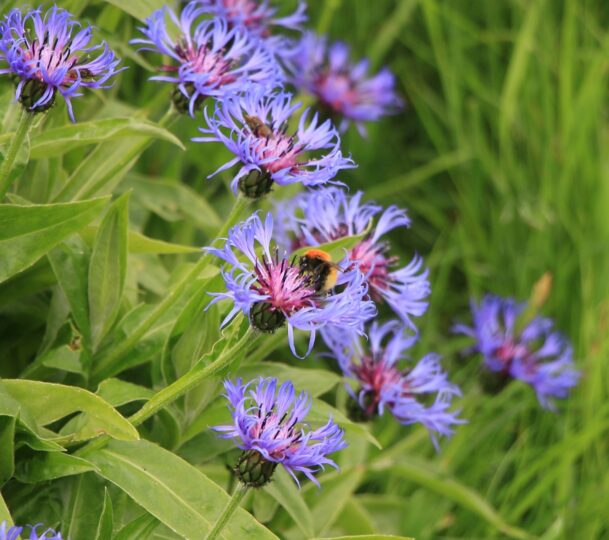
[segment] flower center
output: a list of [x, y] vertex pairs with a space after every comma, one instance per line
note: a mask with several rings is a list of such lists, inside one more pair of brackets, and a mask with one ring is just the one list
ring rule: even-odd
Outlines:
[[[402, 384], [402, 375], [400, 371], [393, 366], [388, 364], [382, 359], [378, 359], [371, 356], [364, 356], [359, 363], [353, 363], [351, 369], [360, 382], [365, 395], [364, 399], [364, 403], [359, 403], [364, 407], [364, 411], [367, 418], [371, 418], [378, 413], [378, 409], [383, 389], [388, 385], [397, 384]], [[404, 394], [407, 394], [405, 387]]]
[[[223, 55], [223, 51], [213, 53], [207, 44], [203, 44], [196, 48], [186, 42], [183, 38], [175, 47], [175, 52], [188, 66], [191, 71], [198, 74], [207, 74], [206, 84], [218, 87], [234, 81], [235, 77], [227, 73], [234, 67], [232, 62], [226, 59]], [[170, 66], [164, 66], [165, 71], [177, 71], [180, 67]]]
[[358, 262], [361, 272], [365, 275], [370, 286], [370, 293], [373, 299], [378, 302], [382, 299], [381, 292], [385, 290], [389, 287], [389, 275], [390, 267], [397, 263], [398, 257], [387, 257], [388, 246], [383, 243], [379, 243], [375, 244], [371, 239], [365, 239], [354, 247], [349, 254], [350, 260]]
[[244, 119], [251, 134], [258, 139], [253, 144], [253, 150], [257, 155], [260, 160], [270, 160], [264, 166], [265, 170], [271, 173], [284, 169], [295, 168], [298, 163], [296, 157], [300, 152], [300, 148], [295, 142], [295, 137], [286, 135], [287, 127], [286, 122], [276, 130], [273, 127], [266, 124], [258, 117], [244, 113]]
[[276, 249], [274, 255], [271, 259], [264, 257], [255, 265], [256, 282], [252, 285], [252, 289], [259, 294], [268, 296], [267, 299], [257, 302], [252, 307], [250, 313], [250, 320], [254, 327], [264, 332], [272, 332], [284, 324], [286, 317], [303, 308], [316, 306], [318, 294], [311, 280], [301, 272], [300, 268], [285, 258], [280, 259]]
[[337, 111], [343, 111], [346, 107], [356, 105], [358, 101], [359, 96], [354, 84], [348, 73], [344, 72], [332, 72], [328, 68], [317, 75], [314, 83], [318, 96], [325, 106]]

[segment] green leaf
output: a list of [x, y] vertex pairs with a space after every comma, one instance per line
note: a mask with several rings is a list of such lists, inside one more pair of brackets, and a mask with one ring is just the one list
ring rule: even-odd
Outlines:
[[22, 409], [28, 412], [38, 425], [44, 426], [77, 412], [84, 412], [63, 428], [71, 427], [74, 431], [62, 434], [71, 442], [83, 441], [105, 434], [117, 439], [132, 440], [139, 438], [137, 430], [109, 404], [99, 397], [81, 388], [37, 381], [2, 379], [0, 383], [0, 389], [4, 391], [17, 402]]
[[73, 319], [83, 337], [86, 344], [90, 344], [90, 335], [88, 293], [87, 286], [90, 251], [81, 239], [75, 235], [55, 248], [47, 254], [48, 258], [58, 282], [68, 301]]
[[[98, 449], [86, 455], [86, 458], [98, 467], [101, 475], [124, 491], [146, 510], [175, 532], [187, 538], [203, 538], [229, 501], [229, 495], [198, 470], [172, 453], [144, 440], [135, 442], [111, 441], [106, 448]], [[224, 536], [228, 539], [256, 539], [265, 540], [276, 539], [276, 536], [261, 525], [243, 509], [238, 509], [227, 525]]]
[[167, 180], [156, 178], [149, 178], [133, 174], [128, 177], [124, 184], [129, 188], [133, 189], [133, 199], [147, 209], [161, 217], [166, 221], [173, 222], [187, 218], [205, 231], [213, 233], [219, 230], [223, 223], [216, 210], [208, 201], [193, 189], [177, 181]]
[[316, 397], [328, 392], [342, 381], [340, 376], [327, 370], [298, 368], [281, 363], [271, 362], [253, 364], [242, 367], [237, 374], [245, 380], [250, 380], [260, 376], [271, 376], [276, 378], [281, 381], [291, 381], [295, 387], [300, 391], [305, 391]]
[[359, 468], [347, 468], [343, 469], [339, 472], [334, 472], [320, 477], [321, 490], [312, 484], [308, 484], [303, 490], [306, 502], [307, 502], [312, 514], [314, 527], [317, 535], [325, 533], [332, 525], [341, 512], [344, 506], [351, 496], [355, 491], [363, 478], [363, 469]]
[[94, 540], [112, 540], [114, 523], [112, 499], [111, 499], [107, 489], [104, 489], [104, 503], [98, 526], [95, 538]]
[[175, 135], [151, 121], [138, 118], [106, 118], [98, 120], [71, 124], [43, 131], [31, 139], [31, 157], [35, 159], [59, 156], [80, 146], [95, 144], [127, 137], [146, 135], [169, 142], [184, 150], [183, 144]]
[[89, 267], [88, 286], [89, 310], [92, 347], [94, 351], [102, 339], [111, 327], [119, 311], [123, 287], [125, 282], [128, 244], [128, 202], [129, 194], [125, 194], [115, 201], [108, 210], [100, 226], [94, 243]]
[[40, 364], [46, 367], [57, 369], [77, 374], [83, 374], [83, 369], [80, 360], [80, 350], [74, 350], [68, 345], [63, 345], [59, 347], [50, 350], [37, 360]]
[[395, 536], [391, 534], [361, 534], [363, 535], [347, 536], [334, 536], [331, 538], [324, 536], [323, 539], [320, 537], [313, 539], [316, 540], [415, 540], [409, 536]]
[[69, 454], [60, 452], [46, 452], [36, 454], [32, 459], [20, 461], [16, 471], [15, 476], [20, 482], [34, 484], [49, 481], [68, 476], [78, 475], [95, 470], [95, 467], [85, 460]]
[[104, 0], [107, 2], [119, 8], [133, 17], [144, 21], [152, 12], [165, 6], [167, 1], [163, 0], [130, 0], [127, 2], [119, 0]]
[[27, 268], [69, 235], [78, 231], [96, 217], [108, 199], [104, 198], [72, 203], [22, 206], [16, 205], [0, 205], [0, 283], [12, 275]]
[[0, 486], [1, 486], [12, 477], [15, 469], [14, 452], [15, 451], [14, 442], [16, 420], [16, 416], [0, 416]]
[[97, 529], [104, 505], [106, 488], [103, 479], [93, 473], [87, 473], [65, 480], [64, 487], [65, 505], [62, 522], [63, 522], [62, 531], [63, 535], [71, 540], [91, 540], [92, 532]]
[[[201, 253], [201, 248], [193, 246], [181, 245], [150, 238], [136, 231], [128, 230], [128, 244], [130, 253], [159, 254], [180, 254]], [[80, 235], [89, 244], [93, 243], [99, 228], [95, 226], [89, 226], [84, 228]]]
[[144, 401], [149, 399], [155, 392], [148, 388], [124, 381], [118, 379], [112, 378], [101, 381], [96, 394], [106, 401], [114, 407], [116, 407], [136, 401]]
[[0, 494], [0, 523], [3, 521], [7, 521], [8, 526], [12, 526], [13, 522], [9, 511], [3, 498], [1, 492]]
[[392, 465], [386, 469], [393, 475], [397, 475], [437, 493], [468, 509], [484, 519], [504, 534], [513, 538], [522, 539], [527, 539], [531, 536], [525, 531], [509, 525], [485, 499], [477, 492], [435, 469], [431, 465], [419, 460], [401, 458], [400, 463]]
[[287, 512], [298, 526], [307, 539], [314, 537], [313, 518], [303, 498], [302, 494], [290, 476], [281, 466], [273, 475], [273, 481], [264, 488]]

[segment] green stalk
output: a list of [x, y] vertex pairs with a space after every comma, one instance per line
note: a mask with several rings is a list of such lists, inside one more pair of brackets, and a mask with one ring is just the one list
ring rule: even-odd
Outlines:
[[257, 337], [252, 335], [253, 331], [251, 327], [247, 331], [235, 345], [224, 350], [215, 361], [207, 365], [203, 364], [202, 358], [186, 373], [170, 385], [161, 390], [151, 397], [140, 410], [128, 419], [135, 426], [139, 425], [162, 409], [182, 396], [205, 380], [219, 373], [230, 366], [241, 350], [255, 343]]
[[229, 502], [219, 517], [211, 531], [207, 535], [205, 540], [215, 540], [219, 535], [232, 515], [238, 507], [244, 496], [247, 492], [249, 486], [239, 483], [232, 496]]
[[0, 166], [0, 200], [1, 202], [11, 185], [11, 180], [10, 175], [12, 171], [14, 163], [20, 148], [21, 148], [34, 120], [34, 114], [22, 107], [18, 122], [17, 129], [11, 140], [8, 150]]
[[[100, 381], [115, 374], [115, 370], [119, 368], [124, 356], [133, 349], [152, 327], [174, 304], [189, 286], [210, 263], [214, 257], [207, 251], [195, 265], [157, 306], [135, 329], [124, 341], [98, 361], [92, 375], [92, 381]], [[216, 240], [226, 236], [228, 230], [240, 220], [250, 201], [240, 195], [236, 200], [229, 216], [216, 236]]]
[[[169, 386], [161, 390], [151, 397], [141, 409], [128, 419], [136, 427], [173, 402], [206, 379], [218, 374], [229, 366], [242, 350], [255, 344], [258, 338], [250, 327], [247, 331], [235, 345], [222, 352], [214, 362], [205, 366], [203, 364], [205, 356], [199, 359], [189, 371]], [[103, 435], [91, 441], [75, 453], [76, 456], [83, 456], [95, 450], [102, 448], [111, 440], [109, 436]]]

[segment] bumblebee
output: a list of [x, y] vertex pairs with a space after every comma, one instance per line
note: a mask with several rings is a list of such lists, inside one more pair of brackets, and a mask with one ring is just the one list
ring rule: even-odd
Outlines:
[[332, 262], [329, 254], [323, 250], [315, 249], [309, 249], [300, 257], [299, 261], [300, 273], [308, 277], [311, 285], [317, 292], [325, 292], [330, 290], [336, 285], [339, 267], [336, 263]]

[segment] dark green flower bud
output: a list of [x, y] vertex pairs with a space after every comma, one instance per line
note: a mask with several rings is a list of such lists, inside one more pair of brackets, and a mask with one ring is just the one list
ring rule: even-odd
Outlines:
[[249, 450], [243, 452], [239, 458], [235, 468], [235, 472], [241, 482], [246, 486], [256, 488], [264, 486], [270, 481], [278, 463], [266, 460], [257, 450]]
[[250, 310], [249, 318], [252, 326], [258, 330], [265, 333], [272, 333], [276, 330], [284, 325], [286, 320], [285, 315], [279, 310], [275, 308], [270, 304], [264, 301], [260, 301], [253, 304]]
[[49, 87], [36, 79], [29, 79], [23, 84], [21, 93], [19, 99], [20, 103], [29, 111], [33, 113], [43, 113], [49, 110], [55, 103], [55, 93], [53, 96], [46, 104], [37, 106], [35, 109], [34, 106], [42, 96], [47, 89]]
[[253, 170], [250, 173], [240, 179], [238, 185], [239, 189], [246, 197], [254, 199], [262, 197], [270, 192], [273, 184], [273, 180], [268, 172]]

